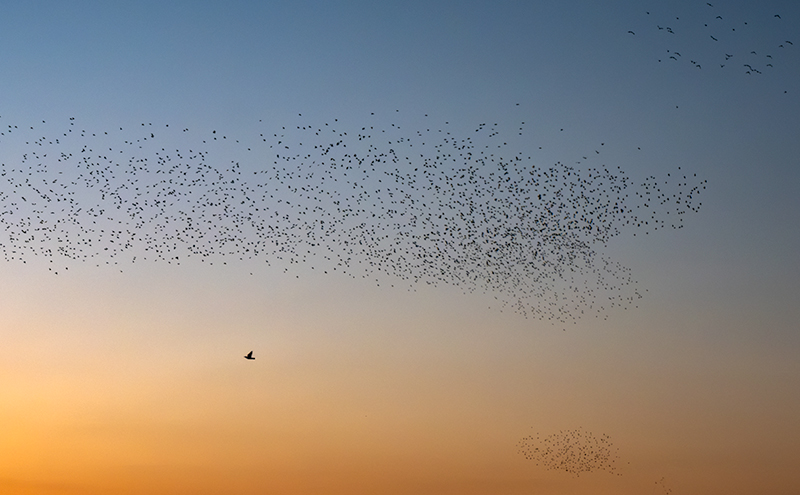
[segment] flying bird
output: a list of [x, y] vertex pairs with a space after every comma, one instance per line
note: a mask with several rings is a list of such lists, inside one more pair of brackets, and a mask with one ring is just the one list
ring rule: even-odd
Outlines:
[[255, 358], [253, 356], [253, 351], [250, 351], [246, 356], [245, 354], [244, 358], [250, 360], [255, 360]]

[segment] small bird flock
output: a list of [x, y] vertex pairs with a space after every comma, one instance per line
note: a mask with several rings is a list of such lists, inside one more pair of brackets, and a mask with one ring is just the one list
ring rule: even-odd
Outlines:
[[499, 126], [482, 123], [468, 131], [459, 131], [448, 122], [434, 126], [426, 115], [421, 128], [410, 132], [373, 114], [361, 125], [345, 125], [336, 119], [311, 124], [300, 116], [298, 124], [272, 129], [260, 122], [237, 138], [216, 129], [200, 130], [148, 123], [89, 131], [74, 120], [25, 126], [0, 121], [0, 248], [5, 260], [26, 262], [33, 257], [49, 258], [50, 268], [57, 275], [76, 261], [122, 267], [148, 260], [178, 264], [192, 257], [211, 264], [253, 260], [289, 270], [302, 264], [316, 272], [340, 273], [380, 284], [434, 285], [448, 284], [469, 292], [480, 291], [494, 295], [501, 309], [508, 307], [525, 317], [564, 323], [591, 314], [605, 317], [610, 307], [628, 307], [640, 296], [629, 269], [601, 254], [602, 247], [625, 230], [642, 233], [682, 227], [683, 216], [700, 208], [698, 197], [706, 183], [679, 168], [660, 180], [653, 176], [633, 182], [620, 167], [596, 166], [538, 165], [529, 152], [515, 150], [508, 142], [529, 142], [524, 122], [506, 137]]
[[579, 428], [574, 430], [564, 430], [542, 437], [538, 434], [522, 438], [518, 444], [519, 451], [527, 460], [531, 460], [549, 470], [564, 471], [576, 477], [585, 472], [605, 471], [612, 474], [619, 474], [615, 465], [619, 458], [617, 453], [618, 449], [614, 447], [609, 436], [605, 434], [598, 436]]
[[663, 491], [664, 495], [670, 495], [672, 492], [672, 488], [668, 486], [667, 482], [665, 477], [661, 478], [654, 483], [659, 486], [663, 489]]
[[748, 75], [761, 75], [773, 70], [781, 64], [797, 64], [797, 54], [794, 48], [792, 22], [773, 12], [753, 12], [750, 17], [742, 17], [741, 9], [729, 8], [723, 3], [698, 1], [684, 7], [683, 11], [666, 10], [671, 5], [665, 3], [645, 12], [643, 25], [626, 33], [642, 39], [654, 34], [662, 45], [668, 47], [658, 61], [687, 65], [696, 69], [730, 70]]

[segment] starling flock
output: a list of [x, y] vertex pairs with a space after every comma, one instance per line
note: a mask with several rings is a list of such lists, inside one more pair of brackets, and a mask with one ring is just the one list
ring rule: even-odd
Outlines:
[[[789, 62], [796, 63], [796, 55], [789, 26], [779, 13], [762, 12], [747, 19], [741, 18], [739, 11], [725, 9], [723, 5], [698, 1], [683, 12], [659, 12], [655, 10], [645, 11], [646, 24], [636, 31], [656, 34], [663, 46], [668, 47], [658, 61], [676, 64], [686, 64], [697, 69], [729, 70], [748, 75], [762, 75], [780, 65]], [[633, 30], [627, 32], [635, 35]]]
[[579, 428], [575, 430], [564, 430], [542, 437], [538, 434], [522, 438], [518, 444], [519, 452], [528, 460], [534, 460], [538, 464], [549, 470], [564, 471], [576, 477], [585, 472], [603, 471], [618, 475], [615, 464], [618, 459], [617, 451], [607, 434], [598, 436]]
[[[337, 122], [294, 125], [270, 132], [259, 125], [241, 140], [213, 129], [198, 131], [151, 123], [89, 132], [70, 119], [63, 127], [0, 125], [0, 145], [4, 151], [0, 172], [0, 248], [6, 260], [24, 261], [33, 256], [49, 258], [53, 272], [69, 268], [66, 260], [106, 264], [135, 263], [150, 259], [175, 264], [192, 257], [211, 263], [232, 260], [256, 260], [289, 268], [301, 263], [323, 273], [338, 272], [374, 282], [457, 286], [466, 292], [484, 291], [523, 316], [563, 323], [591, 314], [604, 316], [610, 307], [627, 307], [640, 297], [628, 269], [599, 252], [610, 239], [625, 231], [644, 232], [682, 227], [683, 215], [699, 210], [698, 194], [706, 187], [695, 175], [676, 170], [661, 181], [652, 176], [635, 183], [618, 167], [575, 168], [558, 163], [543, 168], [521, 151], [513, 152], [498, 126], [482, 124], [464, 136], [449, 130], [449, 123], [407, 132], [395, 124], [380, 126], [373, 116], [371, 125], [345, 127]], [[523, 135], [524, 122], [512, 134]]]

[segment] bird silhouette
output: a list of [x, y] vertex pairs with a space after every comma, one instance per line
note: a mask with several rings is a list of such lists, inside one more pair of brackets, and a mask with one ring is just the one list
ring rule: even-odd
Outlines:
[[255, 360], [255, 357], [253, 357], [253, 351], [250, 351], [246, 356], [245, 354], [244, 358], [250, 360]]

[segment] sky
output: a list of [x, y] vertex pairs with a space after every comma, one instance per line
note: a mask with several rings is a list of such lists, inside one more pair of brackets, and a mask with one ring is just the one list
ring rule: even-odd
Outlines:
[[[800, 332], [800, 228], [800, 5], [787, 1], [621, 1], [235, 2], [101, 2], [7, 1], [0, 17], [0, 249], [0, 431], [0, 492], [11, 494], [644, 494], [788, 494], [800, 491], [795, 467], [800, 463]], [[576, 229], [551, 207], [566, 198], [593, 210]], [[680, 201], [655, 204], [636, 195], [656, 191]], [[531, 183], [541, 173], [565, 189]], [[646, 226], [627, 220], [648, 209]]]

